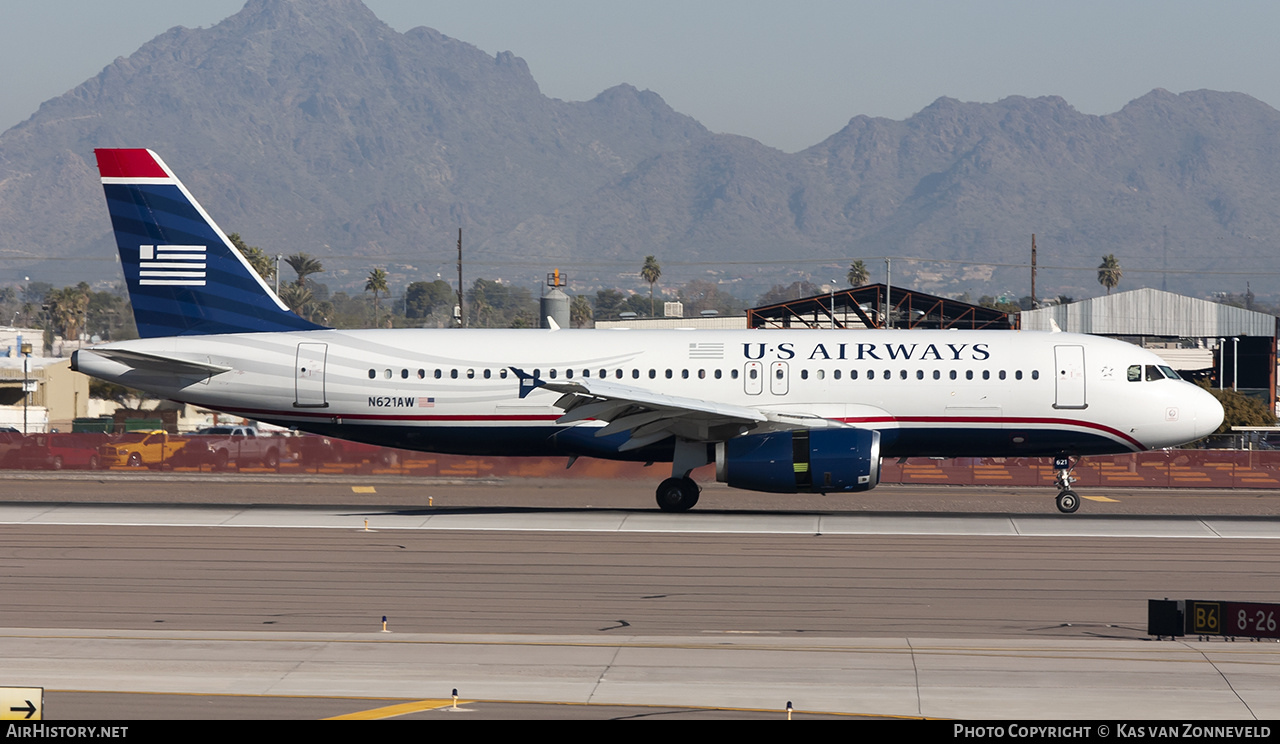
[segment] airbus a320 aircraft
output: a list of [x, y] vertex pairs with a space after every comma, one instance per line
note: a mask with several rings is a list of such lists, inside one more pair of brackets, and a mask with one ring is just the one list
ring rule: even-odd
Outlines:
[[157, 155], [146, 149], [99, 149], [97, 159], [140, 339], [106, 344], [75, 352], [73, 369], [164, 397], [308, 432], [421, 451], [497, 456], [561, 456], [672, 462], [671, 476], [656, 489], [662, 510], [687, 511], [700, 496], [690, 471], [714, 461], [717, 479], [735, 488], [778, 493], [866, 491], [878, 485], [881, 457], [1052, 456], [1059, 467], [1057, 508], [1069, 514], [1079, 507], [1069, 468], [1081, 455], [1132, 452], [1184, 444], [1216, 430], [1224, 411], [1210, 393], [1182, 380], [1154, 354], [1126, 342], [1061, 332], [880, 330], [491, 330], [429, 329], [336, 330], [318, 326], [289, 311]]

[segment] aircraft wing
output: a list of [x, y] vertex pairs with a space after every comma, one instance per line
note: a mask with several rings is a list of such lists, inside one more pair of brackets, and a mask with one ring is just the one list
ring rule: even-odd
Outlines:
[[534, 378], [521, 370], [512, 368], [521, 381], [522, 394], [537, 388], [563, 393], [554, 405], [566, 412], [556, 423], [569, 423], [587, 420], [603, 421], [607, 424], [596, 432], [597, 438], [628, 431], [631, 438], [618, 449], [624, 451], [636, 449], [672, 436], [692, 441], [715, 441], [729, 439], [751, 431], [787, 430], [831, 425], [821, 417], [790, 413], [768, 412], [736, 405], [663, 394], [605, 380], [583, 379], [548, 381]]
[[191, 376], [210, 377], [232, 370], [232, 367], [204, 363], [164, 356], [158, 354], [111, 348], [93, 348], [88, 351], [141, 371], [179, 376]]

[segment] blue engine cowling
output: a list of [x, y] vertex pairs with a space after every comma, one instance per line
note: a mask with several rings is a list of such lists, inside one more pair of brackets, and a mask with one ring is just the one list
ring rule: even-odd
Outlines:
[[718, 443], [716, 449], [717, 480], [735, 488], [777, 493], [818, 492], [856, 492], [870, 490], [878, 484], [880, 476], [880, 435], [878, 431], [859, 429], [819, 429], [749, 435]]

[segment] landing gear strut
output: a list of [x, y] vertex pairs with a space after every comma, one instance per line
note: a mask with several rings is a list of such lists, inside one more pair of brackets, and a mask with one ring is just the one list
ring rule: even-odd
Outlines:
[[682, 512], [687, 511], [697, 504], [700, 492], [699, 486], [691, 479], [686, 477], [682, 478], [671, 477], [665, 480], [660, 484], [656, 492], [656, 498], [659, 508], [665, 512]]
[[1072, 474], [1075, 466], [1079, 461], [1079, 457], [1073, 461], [1068, 455], [1054, 458], [1054, 465], [1056, 473], [1056, 483], [1059, 489], [1056, 499], [1057, 509], [1062, 513], [1069, 514], [1077, 511], [1080, 504], [1080, 498], [1071, 488], [1071, 484], [1077, 480]]

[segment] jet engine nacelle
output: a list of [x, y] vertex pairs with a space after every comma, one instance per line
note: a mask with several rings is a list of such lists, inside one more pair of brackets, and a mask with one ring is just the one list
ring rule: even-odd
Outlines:
[[851, 428], [788, 431], [745, 436], [718, 443], [716, 447], [717, 480], [735, 488], [776, 493], [818, 492], [858, 492], [873, 489], [880, 480], [880, 435], [878, 431]]

